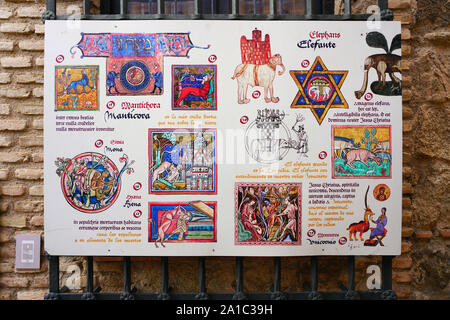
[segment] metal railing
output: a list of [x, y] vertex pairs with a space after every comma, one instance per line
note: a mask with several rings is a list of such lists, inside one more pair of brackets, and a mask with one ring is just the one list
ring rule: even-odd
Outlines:
[[[344, 14], [340, 15], [334, 15], [334, 0], [304, 0], [305, 14], [286, 14], [277, 12], [277, 4], [283, 0], [268, 0], [268, 14], [258, 14], [255, 9], [253, 13], [245, 12], [239, 12], [239, 0], [224, 1], [227, 5], [220, 7], [216, 5], [214, 0], [192, 0], [193, 6], [193, 14], [186, 14], [172, 13], [167, 12], [165, 4], [170, 1], [158, 0], [154, 0], [156, 4], [156, 11], [148, 14], [136, 14], [128, 13], [128, 0], [107, 1], [103, 7], [109, 13], [91, 14], [91, 9], [90, 0], [83, 0], [83, 12], [79, 15], [57, 15], [57, 9], [56, 0], [46, 0], [47, 9], [43, 15], [43, 20], [55, 19], [60, 20], [72, 19], [91, 20], [146, 20], [169, 19], [180, 19], [231, 20], [235, 19], [246, 20], [357, 20], [361, 21], [366, 20], [374, 15], [372, 13], [360, 14], [353, 14], [351, 7], [351, 0], [344, 0]], [[388, 9], [388, 0], [378, 0], [379, 14], [381, 20], [392, 20], [393, 16], [392, 11]], [[173, 0], [174, 8], [177, 8], [177, 3], [182, 1]], [[256, 9], [256, 3], [263, 0], [252, 0]], [[112, 5], [117, 2], [116, 6]]]
[[123, 273], [123, 293], [101, 293], [101, 287], [94, 288], [94, 278], [93, 257], [86, 257], [86, 292], [82, 293], [66, 292], [66, 286], [60, 287], [59, 274], [59, 257], [47, 255], [49, 262], [49, 292], [44, 299], [76, 300], [83, 299], [90, 300], [94, 299], [103, 300], [202, 300], [210, 299], [215, 300], [291, 300], [353, 300], [357, 299], [368, 300], [387, 300], [398, 299], [392, 288], [392, 256], [382, 256], [382, 277], [381, 289], [363, 291], [355, 289], [355, 257], [350, 255], [347, 259], [347, 285], [340, 284], [341, 291], [318, 291], [319, 280], [318, 257], [310, 257], [310, 283], [305, 285], [303, 291], [291, 292], [281, 292], [281, 257], [273, 257], [273, 283], [269, 291], [263, 292], [244, 292], [244, 257], [235, 257], [235, 292], [208, 292], [206, 285], [205, 257], [198, 257], [198, 292], [184, 292], [172, 293], [169, 286], [169, 257], [161, 257], [161, 292], [137, 292], [137, 288], [131, 286], [131, 257], [122, 257]]
[[[171, 292], [169, 285], [169, 257], [161, 257], [161, 292], [140, 292], [132, 286], [131, 271], [132, 265], [130, 257], [122, 257], [123, 271], [123, 293], [103, 293], [100, 286], [94, 289], [94, 257], [86, 257], [86, 292], [82, 293], [68, 292], [66, 286], [60, 287], [60, 265], [59, 256], [53, 256], [46, 254], [49, 264], [49, 293], [46, 294], [45, 299], [77, 300], [81, 299], [90, 300], [94, 299], [103, 300], [166, 300], [170, 299], [179, 300], [242, 300], [246, 299], [257, 300], [282, 300], [286, 299], [311, 300], [331, 299], [336, 300], [348, 300], [361, 299], [365, 300], [380, 299], [397, 299], [397, 295], [392, 289], [392, 256], [382, 256], [381, 288], [377, 290], [369, 290], [365, 291], [355, 290], [355, 256], [347, 256], [347, 285], [340, 284], [340, 291], [318, 291], [319, 285], [318, 277], [319, 273], [318, 262], [319, 257], [314, 256], [310, 257], [310, 283], [304, 286], [303, 291], [289, 292], [281, 292], [281, 257], [268, 258], [273, 260], [273, 283], [267, 292], [244, 292], [244, 257], [235, 257], [235, 292], [208, 292], [206, 285], [206, 278], [205, 257], [198, 257], [198, 292], [179, 293]], [[90, 0], [84, 0], [83, 12], [80, 16], [56, 15], [56, 0], [46, 0], [46, 10], [42, 17], [43, 22], [50, 19], [115, 20], [137, 19], [142, 20], [167, 19], [192, 19], [247, 20], [252, 19], [269, 20], [366, 20], [372, 15], [368, 14], [352, 14], [350, 0], [344, 0], [344, 15], [334, 15], [334, 0], [304, 0], [305, 15], [298, 15], [277, 13], [277, 5], [283, 1], [269, 0], [269, 14], [257, 14], [239, 13], [239, 0], [230, 0], [225, 8], [218, 8], [216, 1], [212, 0], [194, 0], [194, 14], [186, 14], [166, 13], [164, 0], [155, 0], [156, 6], [156, 12], [147, 14], [128, 14], [128, 1], [124, 0], [116, 1], [107, 1], [106, 13], [91, 14]], [[393, 14], [388, 8], [388, 0], [378, 0], [380, 20], [393, 20]], [[116, 8], [110, 5], [116, 3]], [[119, 13], [114, 12], [118, 7]]]

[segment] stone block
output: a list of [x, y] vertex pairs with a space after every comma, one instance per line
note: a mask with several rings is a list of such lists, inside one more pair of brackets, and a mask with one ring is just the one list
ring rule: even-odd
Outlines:
[[5, 56], [7, 57], [2, 57], [0, 60], [0, 65], [5, 68], [23, 68], [30, 67], [32, 66], [32, 62], [31, 57], [27, 56]]
[[27, 154], [23, 152], [0, 152], [0, 162], [7, 163], [14, 163], [25, 162], [27, 159]]
[[28, 180], [39, 180], [43, 179], [43, 173], [44, 175], [43, 169], [39, 168], [20, 168], [15, 170], [15, 177], [19, 179]]
[[26, 226], [26, 218], [25, 216], [17, 215], [14, 215], [10, 216], [0, 216], [0, 226], [4, 227], [21, 228], [25, 228]]
[[43, 201], [35, 200], [24, 200], [22, 201], [18, 201], [14, 203], [14, 209], [18, 212], [35, 212], [33, 213], [39, 212], [43, 212]]
[[32, 32], [32, 28], [30, 24], [26, 23], [2, 23], [0, 26], [0, 32], [5, 33], [28, 33]]
[[9, 196], [21, 196], [25, 194], [26, 188], [24, 185], [20, 185], [16, 184], [14, 185], [4, 185], [0, 187], [0, 192], [2, 195]]

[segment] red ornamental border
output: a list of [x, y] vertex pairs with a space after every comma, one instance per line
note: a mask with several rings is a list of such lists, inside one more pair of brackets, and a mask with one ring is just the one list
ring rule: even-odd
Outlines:
[[[269, 245], [276, 246], [283, 246], [302, 245], [302, 234], [301, 229], [302, 219], [302, 203], [301, 199], [302, 193], [302, 183], [261, 183], [257, 182], [253, 183], [241, 183], [239, 182], [235, 184], [235, 232], [234, 236], [235, 240], [235, 245], [253, 245], [251, 246], [260, 245], [265, 246]], [[252, 242], [248, 242], [238, 241], [237, 235], [238, 233], [238, 223], [237, 225], [238, 217], [238, 191], [239, 187], [243, 187], [246, 186], [252, 186], [256, 187], [263, 186], [275, 187], [286, 186], [294, 186], [298, 188], [297, 206], [298, 208], [298, 219], [297, 230], [298, 240], [294, 242], [276, 242], [268, 241]]]
[[392, 161], [389, 167], [389, 176], [335, 176], [334, 163], [334, 138], [335, 128], [389, 128], [389, 140], [391, 149], [390, 150], [391, 158], [393, 153], [392, 146], [392, 134], [391, 125], [378, 125], [366, 126], [344, 125], [339, 125], [335, 126], [332, 126], [331, 131], [331, 157], [332, 179], [388, 179], [392, 179]]
[[[64, 197], [69, 204], [75, 209], [82, 212], [87, 213], [93, 214], [101, 212], [109, 208], [113, 205], [117, 198], [120, 192], [121, 187], [121, 183], [119, 179], [118, 184], [118, 185], [116, 193], [113, 199], [111, 200], [109, 205], [98, 209], [92, 210], [88, 210], [81, 208], [77, 206], [71, 201], [70, 201], [69, 197], [66, 192], [64, 185], [66, 174], [64, 171], [61, 177], [61, 188], [63, 192]], [[93, 152], [87, 152], [80, 154], [71, 159], [71, 163], [68, 164], [65, 169], [67, 169], [72, 163], [72, 161], [87, 155], [92, 156], [92, 155], [101, 157], [105, 155], [103, 155], [99, 153]], [[119, 172], [117, 168], [117, 167], [108, 156], [108, 164], [113, 168], [115, 172]]]
[[[171, 110], [178, 111], [218, 111], [217, 100], [217, 65], [213, 64], [208, 65], [202, 64], [197, 64], [189, 65], [182, 64], [178, 65], [172, 65], [171, 68]], [[209, 68], [214, 68], [214, 96], [213, 100], [214, 108], [183, 108], [174, 106], [175, 102], [175, 98], [174, 75], [174, 69], [175, 67], [179, 68], [183, 67], [194, 68], [200, 67]]]
[[[207, 205], [214, 205], [214, 234], [212, 239], [186, 239], [181, 241], [170, 239], [166, 239], [166, 242], [173, 243], [216, 243], [217, 241], [217, 201], [202, 201]], [[148, 202], [148, 229], [147, 233], [148, 243], [153, 243], [157, 240], [151, 238], [151, 234], [152, 228], [150, 220], [151, 208], [154, 205], [191, 205], [187, 202]]]
[[[217, 128], [187, 128], [163, 128], [159, 129], [155, 128], [149, 128], [148, 131], [148, 165], [149, 170], [147, 180], [148, 178], [148, 193], [151, 194], [172, 195], [181, 194], [190, 194], [188, 195], [197, 194], [217, 194], [218, 182], [218, 176], [217, 169], [218, 171], [217, 161], [218, 157], [217, 152]], [[210, 132], [214, 132], [214, 181], [215, 179], [214, 187], [212, 191], [201, 191], [197, 192], [189, 191], [160, 191], [152, 190], [151, 176], [152, 156], [152, 146], [151, 133], [154, 131], [158, 132], [163, 131], [176, 131], [194, 133], [198, 131]]]

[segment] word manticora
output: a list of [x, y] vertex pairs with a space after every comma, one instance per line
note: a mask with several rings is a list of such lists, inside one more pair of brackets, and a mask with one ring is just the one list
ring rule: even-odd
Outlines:
[[147, 109], [147, 110], [151, 109], [160, 108], [160, 103], [138, 102], [140, 103], [122, 102], [121, 104], [121, 108], [125, 110], [136, 109]]
[[131, 112], [116, 114], [112, 112], [106, 111], [104, 115], [104, 119], [106, 123], [108, 119], [115, 119], [113, 120], [122, 119], [129, 119], [133, 120], [142, 119], [149, 119], [152, 117], [148, 114], [140, 113], [134, 113], [134, 110], [129, 111]]

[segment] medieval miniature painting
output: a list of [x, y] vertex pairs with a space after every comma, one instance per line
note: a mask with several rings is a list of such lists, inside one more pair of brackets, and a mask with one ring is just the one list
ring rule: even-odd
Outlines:
[[[248, 87], [262, 87], [264, 91], [264, 101], [267, 103], [278, 103], [280, 98], [275, 96], [273, 82], [277, 75], [280, 76], [285, 72], [285, 67], [283, 64], [281, 55], [277, 53], [272, 56], [271, 52], [270, 35], [266, 33], [263, 40], [261, 30], [256, 29], [252, 31], [252, 39], [247, 39], [245, 35], [242, 35], [240, 41], [241, 59], [241, 63], [236, 67], [232, 79], [237, 79], [238, 88], [237, 93], [238, 97], [237, 102], [240, 104], [246, 104], [250, 102], [247, 95]], [[277, 70], [278, 65], [280, 70]]]
[[55, 111], [72, 111], [99, 110], [98, 87], [98, 66], [61, 66], [59, 67], [55, 67]]
[[238, 245], [301, 245], [301, 184], [291, 183], [236, 183], [235, 188], [235, 243]]
[[333, 126], [332, 129], [333, 178], [391, 178], [392, 153], [391, 146], [391, 130], [390, 126]]
[[86, 213], [97, 213], [105, 210], [111, 207], [119, 195], [122, 176], [125, 172], [129, 174], [135, 170], [131, 166], [135, 161], [129, 161], [128, 156], [124, 154], [119, 160], [123, 167], [118, 168], [114, 162], [107, 156], [99, 153], [91, 152], [87, 152], [78, 155], [72, 158], [58, 158], [55, 162], [57, 168], [56, 172], [61, 179], [61, 185], [63, 196], [70, 205], [77, 210]]
[[81, 52], [82, 57], [106, 57], [106, 95], [162, 95], [164, 91], [163, 79], [164, 68], [163, 61], [165, 56], [188, 57], [189, 51], [193, 48], [208, 49], [210, 46], [202, 47], [193, 45], [190, 39], [190, 33], [86, 33], [82, 33], [80, 41], [70, 49], [72, 55], [75, 54], [77, 47]]
[[[386, 38], [382, 33], [375, 31], [367, 33], [366, 38], [366, 42], [369, 47], [383, 49], [383, 53], [374, 54], [367, 57], [364, 62], [364, 74], [363, 83], [361, 89], [355, 92], [355, 96], [358, 100], [364, 95], [367, 89], [369, 80], [369, 70], [374, 69], [377, 75], [378, 81], [375, 81], [370, 84], [370, 88], [374, 94], [385, 96], [401, 96], [402, 92], [401, 79], [394, 74], [396, 73], [401, 75], [401, 56], [391, 52], [401, 49], [401, 34], [398, 34], [392, 38], [390, 46]], [[391, 81], [387, 81], [387, 75], [389, 75]]]
[[114, 57], [107, 60], [107, 65], [106, 88], [107, 95], [159, 95], [163, 94], [163, 75], [161, 67], [162, 59], [158, 59], [153, 57], [148, 57], [137, 59]]
[[294, 150], [299, 158], [308, 157], [308, 137], [304, 123], [305, 117], [300, 114], [296, 114], [296, 122], [292, 121], [293, 126], [289, 129], [285, 119], [286, 115], [285, 110], [265, 108], [266, 109], [257, 109], [257, 116], [255, 120], [249, 123], [244, 135], [245, 148], [249, 156], [258, 162], [267, 164], [279, 162], [284, 159], [291, 149]]
[[389, 186], [385, 184], [379, 184], [374, 188], [373, 193], [374, 198], [379, 201], [384, 201], [388, 200], [391, 194], [391, 191]]
[[149, 228], [148, 241], [154, 243], [158, 249], [158, 242], [161, 247], [166, 247], [164, 243], [201, 242], [216, 242], [217, 237], [216, 222], [216, 202], [193, 201], [189, 202], [155, 203], [149, 203]]
[[348, 74], [348, 70], [329, 70], [325, 65], [322, 59], [318, 55], [309, 70], [289, 70], [290, 74], [298, 88], [298, 92], [291, 105], [291, 108], [307, 108], [311, 110], [319, 125], [323, 122], [330, 108], [348, 108], [348, 104], [345, 99], [341, 91], [341, 88]]
[[149, 192], [157, 194], [215, 194], [217, 182], [216, 161], [216, 129], [149, 129]]
[[172, 110], [217, 110], [217, 83], [216, 66], [200, 65], [172, 65], [172, 82], [173, 86], [172, 95]]
[[376, 245], [384, 246], [382, 241], [386, 236], [388, 232], [386, 228], [388, 220], [387, 219], [387, 208], [383, 206], [380, 210], [380, 213], [377, 219], [373, 220], [376, 215], [374, 207], [369, 205], [368, 199], [368, 195], [370, 186], [368, 186], [365, 193], [364, 208], [363, 220], [353, 222], [349, 225], [347, 229], [349, 233], [349, 241], [362, 242], [364, 246], [378, 246]]
[[163, 91], [163, 86], [162, 59], [162, 55], [155, 56], [155, 35], [151, 34], [113, 34], [111, 37], [111, 56], [107, 60], [107, 74], [106, 79], [107, 95], [134, 95], [155, 94], [160, 95]]

